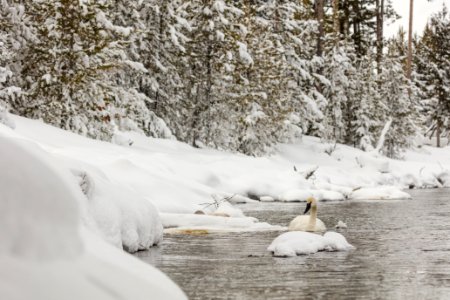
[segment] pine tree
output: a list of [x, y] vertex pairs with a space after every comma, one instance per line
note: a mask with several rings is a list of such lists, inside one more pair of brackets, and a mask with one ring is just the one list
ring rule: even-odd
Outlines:
[[422, 102], [427, 119], [426, 124], [430, 137], [435, 134], [437, 138], [438, 146], [440, 146], [440, 137], [445, 135], [450, 136], [450, 42], [448, 37], [450, 36], [450, 17], [445, 5], [440, 13], [433, 15], [429, 23], [425, 29], [423, 36], [418, 45], [416, 57], [417, 72], [419, 73], [419, 80], [421, 83], [421, 91], [424, 98]]
[[240, 62], [234, 73], [234, 85], [236, 96], [233, 100], [235, 106], [234, 110], [238, 112], [237, 134], [238, 138], [237, 150], [247, 154], [262, 154], [270, 151], [272, 146], [280, 139], [284, 132], [286, 123], [289, 119], [288, 112], [288, 102], [291, 98], [291, 91], [288, 86], [289, 82], [287, 75], [290, 67], [286, 58], [286, 51], [282, 34], [287, 21], [285, 12], [289, 14], [290, 7], [282, 1], [271, 1], [266, 3], [262, 1], [245, 1], [242, 9], [244, 13], [242, 22], [246, 29], [242, 36], [238, 46]]
[[383, 152], [390, 157], [398, 157], [404, 149], [413, 146], [415, 137], [420, 134], [420, 124], [418, 100], [415, 95], [415, 92], [410, 92], [409, 80], [405, 77], [403, 66], [401, 62], [402, 57], [399, 56], [395, 44], [388, 41], [388, 46], [389, 50], [382, 68], [382, 72], [379, 79], [381, 83], [380, 92], [380, 97], [384, 103], [388, 110], [384, 120], [379, 127], [379, 133], [388, 119], [392, 119], [391, 125], [386, 137]]
[[28, 48], [23, 61], [22, 75], [26, 80], [25, 90], [27, 103], [25, 107], [14, 107], [14, 110], [27, 117], [43, 119], [45, 122], [92, 137], [103, 139], [109, 139], [113, 132], [112, 120], [116, 117], [114, 109], [124, 97], [125, 90], [114, 82], [113, 75], [120, 70], [134, 65], [125, 59], [124, 46], [126, 36], [130, 34], [131, 29], [117, 26], [111, 23], [106, 16], [107, 6], [106, 2], [64, 0], [52, 1], [30, 2], [27, 13], [30, 17], [30, 21], [36, 32], [36, 39], [29, 42]]
[[277, 32], [280, 36], [287, 65], [285, 76], [288, 78], [289, 100], [287, 104], [289, 112], [286, 118], [283, 132], [285, 136], [282, 141], [289, 141], [303, 133], [309, 134], [314, 131], [319, 132], [323, 132], [322, 121], [324, 117], [322, 110], [326, 101], [317, 87], [320, 75], [317, 74], [322, 67], [323, 59], [316, 56], [317, 50], [316, 40], [319, 33], [318, 24], [312, 17], [309, 7], [295, 2], [285, 1], [279, 1], [276, 6], [279, 25]]
[[206, 1], [194, 0], [188, 2], [185, 7], [188, 13], [186, 17], [190, 22], [191, 30], [185, 35], [190, 39], [185, 45], [185, 58], [180, 60], [178, 67], [181, 71], [183, 81], [181, 102], [178, 102], [177, 118], [183, 125], [177, 133], [179, 138], [196, 146], [205, 145], [220, 148], [232, 148], [227, 146], [228, 133], [224, 132], [229, 118], [225, 103], [228, 99], [226, 96], [228, 87], [231, 83], [231, 73], [238, 58], [236, 51], [238, 36], [241, 29], [237, 20], [241, 12], [228, 1], [216, 0]]
[[[151, 136], [165, 137], [164, 132], [169, 129], [164, 125], [159, 132], [149, 131], [150, 127], [155, 127], [159, 123], [167, 123], [175, 132], [185, 132], [181, 128], [177, 116], [183, 96], [179, 91], [182, 89], [183, 83], [181, 76], [182, 64], [182, 57], [185, 51], [184, 45], [187, 39], [182, 31], [190, 30], [190, 25], [184, 17], [186, 2], [184, 5], [181, 0], [170, 0], [160, 1], [150, 0], [134, 2], [119, 0], [114, 0], [110, 14], [115, 23], [122, 26], [132, 26], [133, 30], [128, 39], [127, 56], [133, 61], [139, 61], [142, 65], [141, 72], [127, 73], [122, 73], [119, 79], [121, 84], [136, 88], [139, 92], [148, 98], [143, 98], [144, 105], [140, 104], [138, 110], [133, 110], [136, 112], [141, 111], [143, 122], [147, 119], [155, 120], [144, 126], [144, 131]], [[145, 116], [142, 111], [146, 111]]]
[[0, 114], [10, 108], [11, 103], [16, 102], [21, 93], [20, 89], [17, 85], [18, 80], [16, 71], [17, 67], [16, 62], [19, 58], [20, 49], [21, 43], [18, 34], [20, 28], [24, 26], [22, 18], [23, 14], [23, 6], [16, 4], [10, 4], [5, 0], [1, 0], [0, 13]]
[[374, 149], [374, 144], [379, 136], [375, 136], [377, 127], [384, 125], [381, 122], [388, 109], [384, 104], [378, 93], [378, 88], [377, 79], [373, 67], [373, 56], [369, 51], [368, 54], [362, 57], [357, 68], [357, 75], [355, 83], [355, 91], [351, 105], [351, 109], [354, 110], [354, 116], [351, 122], [351, 127], [349, 128], [349, 132], [352, 137], [351, 145], [366, 151], [370, 151]]
[[336, 44], [326, 53], [324, 64], [324, 73], [328, 80], [324, 86], [323, 93], [328, 102], [325, 110], [326, 122], [324, 136], [325, 140], [335, 141], [342, 143], [349, 143], [349, 126], [352, 119], [352, 100], [351, 96], [353, 93], [356, 70], [353, 64], [356, 59], [356, 55], [353, 51], [351, 44], [344, 41]]

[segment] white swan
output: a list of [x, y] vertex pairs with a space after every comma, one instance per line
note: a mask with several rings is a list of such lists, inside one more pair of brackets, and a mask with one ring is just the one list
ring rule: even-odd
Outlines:
[[307, 205], [304, 214], [306, 214], [311, 208], [311, 212], [310, 216], [302, 215], [298, 216], [290, 222], [288, 229], [290, 231], [298, 231], [321, 232], [326, 232], [326, 227], [321, 220], [317, 218], [317, 205], [316, 200], [312, 197], [307, 198]]

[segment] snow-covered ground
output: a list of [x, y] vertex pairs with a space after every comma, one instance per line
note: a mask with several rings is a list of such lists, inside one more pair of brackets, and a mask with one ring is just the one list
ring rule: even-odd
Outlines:
[[[283, 226], [274, 226], [244, 215], [235, 203], [256, 201], [303, 201], [312, 195], [319, 200], [344, 201], [348, 199], [396, 199], [410, 197], [400, 189], [410, 188], [450, 186], [450, 147], [438, 149], [424, 146], [418, 150], [407, 152], [403, 161], [389, 159], [342, 145], [323, 145], [317, 138], [305, 137], [292, 145], [280, 145], [277, 152], [270, 156], [257, 158], [207, 149], [197, 149], [173, 140], [151, 139], [135, 133], [117, 133], [114, 144], [89, 139], [46, 125], [41, 122], [14, 116], [7, 116], [7, 126], [0, 123], [0, 287], [0, 299], [27, 299], [36, 291], [43, 293], [39, 298], [56, 299], [72, 297], [79, 299], [85, 291], [96, 299], [148, 297], [177, 299], [184, 297], [184, 293], [163, 274], [123, 253], [120, 248], [132, 252], [150, 247], [161, 242], [164, 226], [167, 233], [258, 230], [285, 230]], [[16, 289], [26, 285], [29, 289]]]

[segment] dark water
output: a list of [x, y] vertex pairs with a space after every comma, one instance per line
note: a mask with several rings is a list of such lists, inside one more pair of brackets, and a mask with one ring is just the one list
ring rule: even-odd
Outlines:
[[[340, 219], [348, 224], [348, 229], [339, 230], [357, 249], [350, 252], [324, 252], [291, 258], [274, 258], [265, 250], [279, 232], [212, 234], [200, 236], [184, 235], [167, 235], [161, 246], [135, 255], [141, 259], [159, 268], [175, 281], [191, 299], [450, 299], [450, 189], [410, 191], [414, 200], [390, 201], [351, 201], [336, 203], [320, 203], [318, 214], [330, 230]], [[304, 204], [260, 203], [240, 206], [249, 215], [274, 224], [285, 225], [304, 209]]]

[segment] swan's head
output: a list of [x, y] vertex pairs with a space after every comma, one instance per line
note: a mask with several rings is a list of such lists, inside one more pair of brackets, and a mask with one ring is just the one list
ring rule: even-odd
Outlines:
[[311, 207], [315, 207], [316, 205], [316, 200], [312, 197], [308, 197], [306, 201], [307, 204], [304, 213], [305, 214], [309, 211]]

